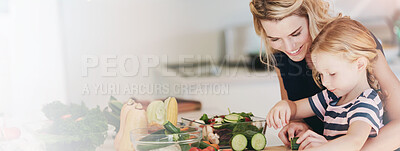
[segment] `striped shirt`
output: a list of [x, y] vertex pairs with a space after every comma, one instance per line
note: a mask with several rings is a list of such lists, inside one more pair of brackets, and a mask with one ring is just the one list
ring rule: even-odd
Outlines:
[[381, 101], [376, 91], [372, 89], [367, 89], [356, 98], [348, 103], [341, 105], [336, 105], [340, 98], [337, 98], [331, 91], [325, 90], [313, 96], [308, 98], [311, 107], [313, 111], [317, 116], [319, 118], [324, 121], [324, 130], [323, 134], [327, 140], [331, 140], [337, 138], [346, 134], [350, 124], [355, 121], [363, 121], [369, 124], [372, 128], [369, 137], [375, 137], [378, 133], [379, 129], [383, 126], [383, 109]]

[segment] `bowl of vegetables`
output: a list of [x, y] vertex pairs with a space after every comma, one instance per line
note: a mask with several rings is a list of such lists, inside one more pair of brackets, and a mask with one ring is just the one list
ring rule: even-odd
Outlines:
[[167, 121], [163, 126], [163, 128], [155, 127], [141, 128], [135, 129], [130, 132], [131, 141], [136, 151], [151, 151], [149, 150], [156, 151], [187, 151], [193, 148], [199, 147], [202, 136], [202, 128], [195, 126], [174, 126], [171, 122]]
[[246, 149], [253, 150], [260, 150], [264, 149], [266, 144], [265, 131], [265, 118], [256, 117], [251, 113], [244, 113], [246, 112], [237, 113], [233, 112], [225, 115], [221, 115], [209, 116], [207, 114], [203, 114], [200, 118], [195, 119], [191, 118], [181, 118], [184, 124], [194, 126], [198, 126], [203, 128], [202, 135], [203, 136], [202, 141], [207, 141], [211, 144], [217, 144], [219, 148], [223, 149], [230, 148], [237, 150], [242, 150]]

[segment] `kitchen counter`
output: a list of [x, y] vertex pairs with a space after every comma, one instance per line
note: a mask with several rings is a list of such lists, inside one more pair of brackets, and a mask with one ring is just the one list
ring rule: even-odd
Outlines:
[[[277, 132], [279, 132], [278, 130], [268, 129], [267, 128], [266, 134], [267, 142], [267, 146], [265, 150], [277, 151], [280, 150], [291, 150], [285, 147], [284, 147], [282, 143], [277, 136]], [[204, 113], [211, 115], [221, 114], [222, 113], [217, 110], [213, 110], [212, 108], [205, 108], [201, 109], [203, 110], [190, 112], [180, 113], [178, 116], [178, 121], [182, 121], [181, 120], [182, 117], [193, 118], [199, 118]], [[108, 134], [107, 138], [104, 143], [104, 144], [97, 148], [96, 151], [114, 151], [113, 142], [114, 142], [112, 137], [113, 133], [113, 131], [109, 131]]]

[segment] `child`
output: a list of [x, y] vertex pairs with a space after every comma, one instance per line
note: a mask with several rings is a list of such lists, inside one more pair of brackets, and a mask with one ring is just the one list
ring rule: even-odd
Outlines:
[[267, 125], [277, 128], [287, 124], [293, 119], [301, 119], [315, 115], [319, 118], [324, 121], [324, 132], [322, 136], [310, 130], [300, 135], [297, 141], [300, 145], [299, 149], [316, 150], [360, 150], [368, 137], [373, 137], [377, 135], [380, 128], [383, 126], [382, 121], [383, 109], [381, 101], [376, 91], [379, 87], [372, 75], [372, 69], [371, 65], [375, 60], [377, 55], [376, 44], [373, 38], [367, 29], [358, 22], [346, 17], [342, 17], [337, 19], [326, 25], [313, 42], [311, 49], [311, 56], [314, 67], [313, 75], [316, 82], [319, 86], [323, 85], [326, 89], [319, 93], [311, 97], [293, 102], [288, 100], [283, 100], [277, 103], [269, 112], [267, 116]]

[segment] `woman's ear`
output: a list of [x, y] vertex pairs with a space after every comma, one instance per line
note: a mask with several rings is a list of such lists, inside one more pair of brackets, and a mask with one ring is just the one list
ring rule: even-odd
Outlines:
[[359, 70], [363, 70], [366, 69], [367, 66], [369, 61], [368, 60], [368, 59], [364, 57], [361, 57], [356, 60], [357, 65], [357, 69]]

